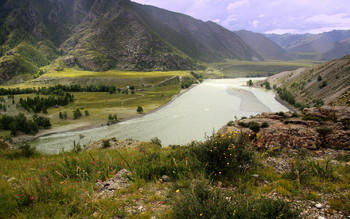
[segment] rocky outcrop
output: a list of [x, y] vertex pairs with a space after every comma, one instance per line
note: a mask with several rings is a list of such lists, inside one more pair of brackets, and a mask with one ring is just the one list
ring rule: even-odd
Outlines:
[[[289, 113], [263, 113], [253, 118], [240, 120], [233, 123], [232, 126], [226, 126], [219, 130], [220, 133], [236, 132], [243, 132], [255, 137], [251, 139], [257, 147], [273, 149], [274, 148], [304, 148], [312, 150], [323, 148], [350, 150], [350, 107], [327, 107], [305, 109], [300, 115]], [[249, 128], [249, 124], [254, 124], [255, 123], [261, 128], [259, 130], [252, 128]]]
[[117, 173], [115, 177], [108, 179], [104, 180], [106, 181], [99, 180], [95, 185], [97, 192], [98, 190], [97, 197], [101, 198], [106, 197], [111, 197], [114, 193], [115, 191], [125, 187], [129, 185], [130, 183], [130, 174], [131, 174], [128, 170], [124, 169], [122, 169]]

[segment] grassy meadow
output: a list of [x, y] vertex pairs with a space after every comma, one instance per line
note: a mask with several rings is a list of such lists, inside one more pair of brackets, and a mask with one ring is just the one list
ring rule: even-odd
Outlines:
[[[270, 60], [261, 62], [251, 61], [228, 60], [224, 62], [219, 63], [215, 63], [210, 65], [211, 69], [216, 69], [216, 73], [217, 72], [221, 72], [222, 76], [226, 78], [243, 77], [250, 76], [248, 77], [266, 76], [270, 76], [279, 72], [295, 70], [299, 68], [312, 65], [322, 63], [318, 61], [297, 60], [295, 61], [276, 61]], [[215, 70], [211, 71], [215, 72]]]
[[[51, 120], [53, 131], [57, 128], [62, 128], [58, 130], [70, 130], [80, 128], [104, 125], [107, 124], [109, 114], [116, 114], [119, 120], [129, 118], [138, 115], [136, 111], [138, 106], [142, 106], [144, 113], [151, 111], [168, 102], [172, 97], [180, 92], [181, 88], [181, 84], [171, 84], [163, 86], [155, 86], [175, 76], [179, 76], [190, 77], [190, 71], [172, 71], [142, 72], [113, 70], [102, 72], [83, 71], [79, 70], [66, 68], [64, 71], [51, 71], [34, 80], [23, 83], [4, 85], [0, 86], [0, 88], [29, 88], [48, 87], [59, 84], [79, 84], [83, 86], [90, 85], [113, 85], [118, 88], [125, 89], [129, 86], [134, 86], [136, 90], [132, 92], [129, 90], [128, 94], [123, 93], [111, 94], [107, 92], [71, 92], [75, 97], [75, 101], [65, 106], [61, 106], [57, 108], [52, 107], [48, 109], [48, 113], [43, 116], [48, 116]], [[15, 115], [21, 112], [31, 117], [32, 113], [29, 113], [17, 105], [20, 98], [35, 97], [36, 94], [14, 95], [14, 104], [11, 99], [6, 98], [7, 115]], [[83, 116], [78, 120], [73, 120], [73, 110], [80, 109], [84, 115], [85, 110], [89, 111], [89, 116]], [[59, 112], [66, 112], [68, 115], [68, 119], [59, 119]], [[0, 136], [8, 136], [8, 131], [1, 131]], [[50, 132], [50, 130], [44, 132]]]
[[[0, 215], [5, 218], [114, 218], [150, 218], [154, 215], [158, 218], [304, 218], [315, 218], [307, 206], [314, 206], [317, 202], [330, 205], [321, 212], [326, 217], [336, 214], [341, 211], [349, 215], [350, 187], [348, 153], [325, 157], [313, 152], [302, 150], [276, 149], [270, 150], [258, 149], [250, 146], [254, 137], [231, 132], [210, 137], [204, 142], [195, 142], [189, 145], [168, 147], [162, 148], [156, 140], [151, 143], [141, 143], [125, 148], [109, 148], [118, 140], [114, 139], [104, 139], [102, 148], [86, 151], [76, 151], [55, 155], [44, 155], [25, 145], [15, 150], [8, 149], [5, 143], [0, 140], [0, 177]], [[121, 169], [126, 169], [130, 172], [127, 176], [128, 180], [106, 196], [102, 194], [97, 184], [115, 177]], [[268, 160], [286, 160], [290, 165], [282, 168]], [[165, 182], [159, 180], [164, 175], [171, 178]]]

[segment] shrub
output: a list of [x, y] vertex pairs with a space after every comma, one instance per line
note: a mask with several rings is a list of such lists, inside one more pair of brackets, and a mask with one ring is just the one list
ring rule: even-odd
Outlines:
[[319, 86], [320, 90], [321, 89], [327, 86], [328, 85], [327, 81], [323, 81]]
[[264, 122], [261, 124], [261, 128], [265, 128], [269, 127], [269, 126], [268, 122]]
[[144, 111], [142, 107], [143, 106], [138, 106], [136, 111], [141, 114], [144, 112]]
[[325, 137], [327, 135], [331, 134], [333, 131], [333, 129], [328, 127], [319, 127], [321, 128], [317, 128], [316, 130], [321, 136]]
[[110, 140], [108, 139], [104, 140], [102, 142], [102, 147], [105, 149], [110, 147]]
[[228, 122], [227, 125], [228, 126], [234, 126], [234, 120], [233, 122], [232, 120]]
[[289, 204], [282, 200], [276, 200], [265, 198], [253, 198], [240, 195], [231, 195], [220, 190], [211, 188], [203, 183], [198, 183], [192, 186], [191, 186], [189, 190], [181, 191], [180, 190], [173, 204], [174, 214], [173, 218], [216, 218], [230, 218], [237, 219], [242, 218], [255, 219], [286, 218], [299, 218], [299, 213], [291, 208]]
[[308, 185], [312, 178], [316, 177], [326, 179], [336, 180], [339, 179], [335, 176], [333, 167], [330, 163], [330, 160], [324, 161], [311, 161], [306, 159], [304, 160], [298, 160], [292, 163], [292, 167], [290, 171], [284, 175], [284, 179], [285, 178], [293, 180], [297, 180], [301, 185]]
[[155, 137], [151, 139], [151, 143], [155, 145], [157, 145], [161, 147], [162, 146], [161, 141], [158, 137]]
[[253, 132], [258, 133], [260, 131], [260, 127], [259, 123], [255, 122], [251, 122], [249, 125], [249, 127]]
[[205, 169], [208, 176], [212, 178], [219, 178], [222, 176], [232, 176], [246, 170], [251, 167], [254, 163], [253, 159], [254, 155], [253, 151], [249, 148], [248, 143], [248, 138], [245, 134], [235, 137], [232, 133], [227, 135], [215, 135], [208, 138], [205, 142], [194, 145], [191, 149], [192, 153]]

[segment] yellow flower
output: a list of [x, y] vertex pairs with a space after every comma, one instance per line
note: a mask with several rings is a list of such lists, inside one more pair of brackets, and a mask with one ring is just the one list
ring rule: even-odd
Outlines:
[[200, 215], [201, 216], [203, 216], [202, 212]]
[[179, 188], [177, 191], [176, 189], [176, 193], [179, 193], [180, 192]]
[[229, 163], [226, 164], [229, 165]]
[[221, 172], [218, 173], [221, 174]]

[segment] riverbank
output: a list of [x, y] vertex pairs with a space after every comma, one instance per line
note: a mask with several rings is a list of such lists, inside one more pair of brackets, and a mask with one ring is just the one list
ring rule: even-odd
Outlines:
[[[83, 121], [76, 120], [76, 123], [52, 128], [51, 129], [41, 130], [34, 136], [30, 135], [22, 135], [17, 137], [13, 137], [12, 139], [14, 144], [17, 144], [25, 142], [32, 141], [38, 138], [55, 134], [61, 134], [67, 132], [79, 132], [88, 130], [105, 126], [107, 126], [107, 124], [105, 120], [101, 120], [97, 121], [95, 120], [91, 121], [87, 120]], [[193, 84], [193, 85], [186, 89], [181, 89], [179, 93], [175, 95], [168, 101], [152, 110], [148, 111], [148, 112], [136, 115], [130, 116], [126, 118], [121, 119], [118, 123], [142, 117], [158, 111], [170, 104], [176, 99], [178, 98], [196, 86], [198, 84]]]

